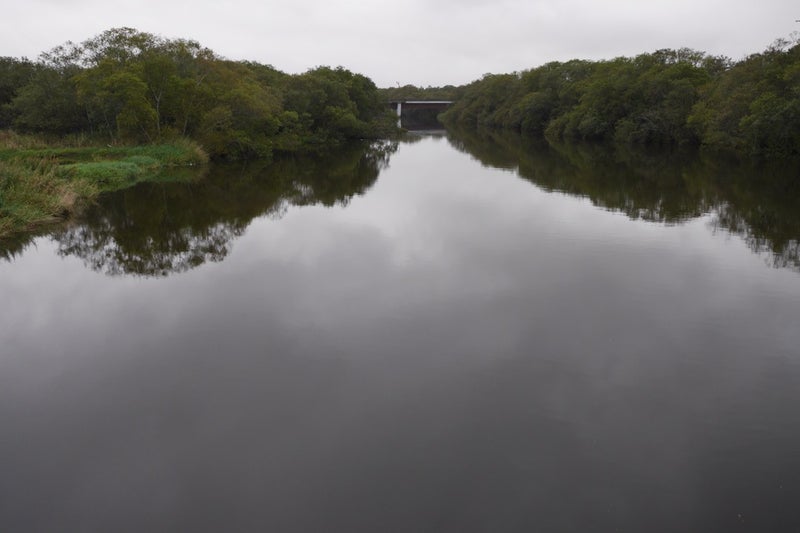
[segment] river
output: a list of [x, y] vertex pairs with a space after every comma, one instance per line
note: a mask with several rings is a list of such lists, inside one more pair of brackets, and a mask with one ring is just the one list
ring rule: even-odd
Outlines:
[[800, 187], [791, 169], [740, 165], [697, 154], [632, 152], [597, 146], [553, 146], [517, 138], [433, 133], [343, 150], [332, 156], [213, 166], [187, 182], [146, 184], [104, 197], [79, 221], [5, 244], [0, 265], [0, 531], [273, 531], [277, 532], [536, 531], [797, 531], [800, 527]]

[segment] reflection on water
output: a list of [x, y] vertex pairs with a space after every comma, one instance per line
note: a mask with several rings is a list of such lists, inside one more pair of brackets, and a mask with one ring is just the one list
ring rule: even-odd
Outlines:
[[[710, 213], [712, 231], [723, 231], [742, 237], [753, 252], [760, 254], [773, 266], [800, 270], [800, 165], [797, 161], [758, 165], [690, 151], [632, 150], [624, 147], [592, 144], [558, 145], [505, 133], [445, 132], [441, 130], [410, 131], [401, 141], [408, 144], [446, 136], [453, 147], [470, 155], [486, 166], [512, 170], [541, 189], [589, 198], [596, 206], [623, 213], [633, 219], [670, 224], [677, 224]], [[280, 217], [288, 205], [345, 205], [353, 195], [362, 194], [373, 185], [398, 145], [394, 141], [352, 146], [325, 156], [289, 157], [277, 161], [213, 166], [206, 177], [187, 183], [142, 184], [126, 191], [105, 195], [81, 220], [53, 233], [60, 255], [81, 257], [90, 268], [113, 275], [126, 274], [157, 276], [186, 271], [207, 261], [222, 261], [253, 219], [262, 216]], [[36, 234], [16, 236], [0, 242], [0, 258], [11, 259], [21, 253]]]
[[345, 205], [353, 195], [362, 194], [371, 187], [397, 147], [396, 143], [380, 142], [365, 146], [358, 144], [328, 155], [285, 158], [275, 161], [252, 162], [241, 165], [215, 165], [203, 179], [187, 183], [145, 183], [125, 191], [106, 195], [80, 221], [53, 235], [61, 256], [80, 256], [88, 267], [111, 275], [130, 274], [149, 276], [161, 276], [194, 268], [208, 261], [221, 261], [228, 255], [235, 239], [241, 236], [254, 218], [262, 216], [280, 218], [289, 205]]
[[712, 228], [741, 236], [753, 252], [765, 255], [773, 266], [800, 270], [800, 162], [795, 160], [776, 163], [744, 162], [710, 154], [698, 154], [694, 151], [635, 150], [626, 147], [591, 144], [552, 144], [540, 139], [529, 139], [510, 134], [462, 132], [451, 132], [450, 141], [454, 147], [473, 156], [485, 166], [515, 170], [519, 176], [546, 190], [587, 197], [597, 206], [622, 213], [633, 219], [672, 224], [684, 222], [708, 213], [713, 215]]
[[[0, 436], [0, 531], [216, 532], [220, 531], [337, 532], [415, 531], [500, 532], [797, 532], [800, 525], [800, 432], [796, 407], [800, 402], [800, 276], [786, 269], [767, 268], [750, 250], [790, 250], [797, 237], [792, 198], [775, 181], [763, 189], [725, 162], [529, 144], [514, 138], [471, 139], [453, 135], [332, 155], [326, 158], [210, 169], [210, 175], [186, 185], [149, 185], [105, 198], [85, 220], [0, 262]], [[744, 238], [719, 238], [710, 231], [735, 232]]]

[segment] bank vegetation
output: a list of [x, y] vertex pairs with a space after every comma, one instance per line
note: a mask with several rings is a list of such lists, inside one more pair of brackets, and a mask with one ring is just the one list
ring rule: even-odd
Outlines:
[[504, 129], [561, 140], [611, 140], [628, 144], [655, 145], [699, 145], [756, 156], [783, 157], [800, 154], [800, 43], [779, 39], [764, 51], [737, 61], [689, 49], [666, 49], [631, 57], [623, 57], [602, 61], [576, 60], [550, 63], [521, 72], [487, 75], [465, 87], [458, 100], [441, 118], [447, 124], [471, 128]]
[[36, 59], [0, 57], [0, 190], [0, 235], [73, 211], [75, 205], [102, 191], [158, 176], [158, 169], [202, 162], [208, 159], [268, 158], [275, 152], [317, 151], [335, 147], [353, 139], [385, 137], [395, 131], [395, 119], [371, 79], [343, 68], [318, 67], [294, 76], [257, 62], [227, 60], [192, 40], [166, 38], [130, 28], [115, 28], [79, 43], [69, 42], [43, 53]]

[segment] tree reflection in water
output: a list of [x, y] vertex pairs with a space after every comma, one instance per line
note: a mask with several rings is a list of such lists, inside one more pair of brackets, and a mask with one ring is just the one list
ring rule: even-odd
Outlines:
[[[711, 230], [738, 235], [772, 266], [800, 271], [800, 162], [784, 160], [774, 164], [747, 162], [680, 149], [634, 150], [622, 146], [591, 144], [552, 144], [542, 139], [529, 139], [511, 134], [449, 131], [449, 144], [475, 158], [485, 166], [512, 170], [541, 189], [588, 198], [595, 206], [623, 213], [633, 219], [674, 225], [709, 214]], [[325, 156], [289, 157], [269, 162], [257, 161], [239, 165], [214, 165], [206, 175], [189, 183], [151, 183], [102, 197], [81, 221], [54, 233], [60, 255], [81, 257], [90, 268], [113, 275], [163, 276], [188, 270], [208, 261], [221, 261], [255, 217], [282, 217], [289, 205], [346, 205], [354, 195], [363, 194], [372, 186], [398, 146], [396, 142], [384, 141], [350, 147]], [[10, 261], [33, 242], [34, 234], [15, 237], [0, 244], [0, 257]], [[413, 143], [423, 138], [411, 135], [402, 142]]]
[[772, 266], [800, 271], [800, 162], [784, 160], [772, 163], [739, 160], [711, 154], [699, 154], [693, 150], [670, 149], [636, 150], [624, 146], [596, 144], [554, 144], [541, 139], [531, 139], [507, 133], [462, 131], [450, 131], [448, 140], [457, 149], [473, 156], [484, 166], [514, 170], [520, 176], [546, 191], [556, 191], [586, 198], [599, 207], [623, 213], [630, 218], [675, 225], [710, 213], [712, 231], [724, 231], [742, 237], [752, 251], [765, 257]]
[[211, 167], [207, 175], [190, 183], [149, 183], [102, 197], [98, 204], [89, 209], [82, 220], [54, 234], [60, 256], [79, 256], [89, 268], [112, 275], [163, 276], [192, 269], [208, 261], [221, 261], [230, 253], [233, 241], [243, 233], [254, 218], [264, 216], [281, 218], [289, 205], [346, 205], [352, 196], [366, 192], [373, 184], [397, 147], [395, 142], [384, 141], [352, 146], [324, 156], [297, 156], [270, 161], [256, 161], [241, 165], [216, 165]]

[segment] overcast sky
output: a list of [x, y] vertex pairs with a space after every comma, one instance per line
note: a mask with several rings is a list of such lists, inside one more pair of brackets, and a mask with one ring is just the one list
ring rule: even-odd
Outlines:
[[796, 0], [343, 0], [155, 0], [124, 1], [90, 0], [4, 0], [0, 20], [0, 56], [33, 57], [68, 40], [80, 42], [109, 28], [126, 26], [172, 38], [192, 38], [226, 58], [255, 60], [294, 74], [319, 65], [342, 66], [366, 75], [382, 87], [409, 83], [423, 86], [467, 83], [488, 72], [502, 73], [534, 67], [553, 60], [598, 59], [685, 46], [738, 59], [765, 48], [778, 37], [787, 37], [800, 27], [800, 2]]

